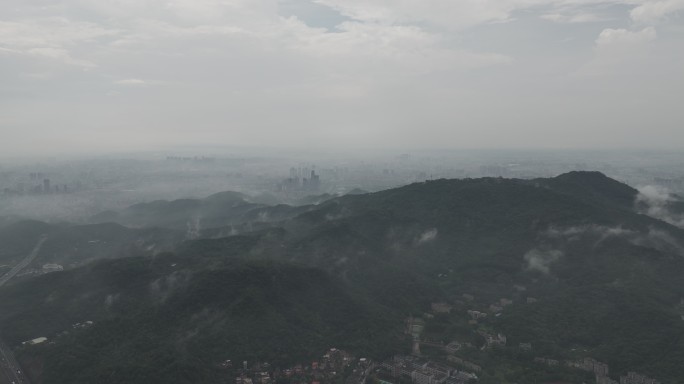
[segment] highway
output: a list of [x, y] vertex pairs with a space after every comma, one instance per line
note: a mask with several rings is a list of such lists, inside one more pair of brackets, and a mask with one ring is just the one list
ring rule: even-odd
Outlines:
[[8, 281], [24, 268], [30, 264], [35, 258], [39, 252], [43, 244], [47, 240], [47, 236], [42, 235], [38, 242], [30, 254], [28, 255], [18, 263], [8, 272], [0, 278], [0, 288]]
[[29, 383], [28, 379], [21, 373], [21, 369], [12, 352], [11, 349], [0, 340], [0, 365], [3, 372], [3, 376], [7, 379], [7, 384], [11, 383], [18, 384], [20, 383], [25, 384]]
[[[0, 382], [3, 378], [6, 378], [8, 384], [12, 383], [17, 384], [30, 384], [29, 380], [23, 374], [20, 366], [16, 360], [11, 349], [6, 345], [0, 337], [0, 369], [3, 373], [0, 377]], [[47, 240], [47, 236], [43, 235], [30, 253], [18, 263], [8, 272], [0, 278], [0, 287], [1, 287], [32, 262], [37, 256], [43, 244]]]

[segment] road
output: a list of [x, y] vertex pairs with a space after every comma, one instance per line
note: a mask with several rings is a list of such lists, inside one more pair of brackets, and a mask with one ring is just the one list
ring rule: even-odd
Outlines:
[[38, 242], [30, 254], [25, 257], [0, 279], [0, 288], [8, 281], [24, 268], [30, 264], [35, 258], [39, 252], [43, 244], [47, 240], [47, 236], [42, 235]]
[[[0, 336], [0, 370], [2, 371], [2, 375], [8, 380], [7, 383], [24, 384], [30, 384], [28, 379], [23, 374], [20, 366], [16, 360], [11, 349], [4, 343]], [[31, 252], [0, 279], [0, 287], [1, 287], [32, 262], [37, 256], [43, 244], [47, 240], [47, 236], [43, 235]]]
[[0, 339], [0, 367], [3, 373], [3, 376], [7, 378], [7, 383], [24, 384], [29, 384], [28, 380], [23, 374], [21, 370], [20, 366], [16, 360], [10, 348], [6, 345]]

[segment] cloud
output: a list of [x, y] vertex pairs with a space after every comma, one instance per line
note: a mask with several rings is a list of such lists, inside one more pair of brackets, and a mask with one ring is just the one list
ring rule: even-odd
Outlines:
[[143, 80], [139, 79], [122, 79], [124, 80], [119, 80], [114, 83], [118, 85], [131, 86], [142, 86], [147, 85], [147, 82]]
[[393, 25], [411, 23], [423, 23], [444, 29], [459, 31], [485, 24], [516, 21], [519, 12], [540, 12], [540, 17], [547, 20], [559, 22], [578, 23], [605, 21], [614, 18], [607, 16], [609, 7], [624, 6], [631, 8], [630, 14], [633, 21], [656, 23], [666, 16], [684, 8], [684, 0], [501, 0], [497, 1], [465, 0], [456, 1], [446, 0], [418, 1], [412, 0], [316, 0], [316, 3], [328, 6], [353, 19], [384, 25]]
[[645, 23], [657, 23], [667, 16], [680, 11], [684, 10], [684, 0], [657, 0], [655, 1], [647, 1], [631, 10], [630, 13], [631, 18], [636, 22], [644, 24]]
[[670, 234], [662, 230], [650, 228], [647, 234], [640, 236], [631, 239], [632, 244], [653, 248], [663, 252], [668, 252], [678, 254], [684, 256], [684, 246], [675, 238]]
[[0, 43], [6, 50], [17, 54], [28, 55], [39, 58], [58, 60], [65, 64], [89, 68], [97, 66], [91, 60], [75, 57], [74, 47], [96, 43], [101, 39], [116, 35], [119, 31], [90, 22], [75, 21], [62, 17], [53, 16], [28, 20], [14, 21], [0, 21]]
[[[653, 72], [654, 68], [660, 67], [663, 72], [667, 71], [667, 63], [663, 62], [655, 51], [655, 42], [657, 38], [657, 30], [651, 26], [636, 30], [632, 30], [621, 28], [614, 29], [610, 28], [603, 29], [595, 41], [594, 52], [594, 57], [577, 71], [576, 75], [584, 77], [602, 78], [606, 79], [612, 77], [625, 77], [638, 75], [658, 78], [657, 72]], [[651, 71], [646, 71], [647, 67]]]
[[[618, 238], [623, 239], [631, 244], [643, 247], [653, 248], [662, 252], [678, 254], [684, 257], [684, 247], [677, 239], [667, 232], [660, 229], [652, 228], [648, 228], [648, 230], [638, 230], [625, 228], [621, 226], [612, 227], [594, 224], [561, 228], [552, 227], [541, 233], [541, 241], [544, 243], [550, 242], [557, 248], [564, 249], [572, 243], [586, 243], [593, 241], [593, 248], [597, 247], [607, 240], [613, 238]], [[652, 197], [657, 201], [663, 201], [661, 193], [657, 193]]]
[[192, 276], [187, 271], [175, 271], [170, 274], [157, 279], [153, 281], [149, 284], [149, 294], [155, 299], [161, 302], [164, 302], [176, 292], [181, 289], [185, 288], [189, 282]]
[[649, 185], [638, 187], [637, 203], [645, 202], [649, 205], [659, 207], [663, 207], [670, 202], [674, 200], [669, 190], [663, 187]]
[[631, 236], [637, 233], [633, 230], [627, 229], [620, 226], [616, 227], [611, 227], [594, 224], [588, 224], [588, 225], [568, 227], [566, 228], [560, 228], [552, 227], [546, 230], [543, 234], [544, 237], [552, 238], [556, 239], [579, 240], [582, 235], [591, 234], [600, 237], [599, 243], [609, 237]]
[[438, 231], [436, 228], [432, 228], [422, 233], [419, 237], [417, 241], [418, 244], [423, 244], [425, 243], [434, 241], [437, 237], [438, 233]]
[[37, 57], [56, 60], [66, 64], [80, 67], [86, 69], [90, 69], [96, 67], [96, 64], [91, 61], [73, 58], [67, 50], [65, 49], [50, 47], [40, 47], [38, 48], [32, 48], [25, 51], [23, 53]]
[[666, 188], [657, 186], [647, 185], [639, 188], [635, 203], [638, 211], [645, 214], [679, 227], [684, 228], [684, 215], [673, 212], [671, 208], [672, 203], [681, 202]]
[[508, 20], [511, 12], [517, 8], [520, 2], [516, 1], [490, 1], [468, 0], [455, 1], [443, 0], [428, 1], [392, 0], [316, 0], [317, 3], [326, 5], [353, 19], [386, 25], [416, 22], [427, 22], [443, 28], [454, 30], [462, 30], [482, 23], [497, 22]]
[[415, 26], [385, 26], [353, 22], [344, 22], [338, 26], [339, 33], [303, 34], [298, 37], [296, 42], [297, 50], [315, 60], [319, 60], [339, 74], [350, 74], [356, 76], [366, 72], [370, 79], [381, 77], [424, 74], [436, 71], [463, 70], [510, 63], [511, 59], [504, 55], [487, 53], [476, 53], [461, 49], [450, 48], [445, 40], [439, 35], [435, 35]]
[[551, 249], [534, 248], [524, 255], [524, 259], [527, 264], [526, 269], [533, 271], [537, 271], [546, 274], [550, 274], [550, 265], [562, 258], [564, 254], [561, 250]]
[[622, 45], [620, 46], [642, 44], [655, 40], [657, 36], [655, 28], [651, 27], [647, 27], [639, 31], [631, 31], [624, 29], [604, 29], [600, 34], [596, 41], [597, 47], [601, 48], [607, 46]]
[[[13, 130], [17, 139], [0, 142], [0, 150], [24, 153], [37, 148], [33, 145], [17, 146], [39, 133], [50, 138], [51, 147], [69, 151], [77, 149], [72, 138], [79, 137], [82, 149], [128, 148], [131, 144], [125, 134], [136, 134], [138, 146], [228, 142], [239, 145], [335, 146], [384, 145], [389, 147], [404, 146], [514, 147], [631, 146], [644, 143], [675, 146], [682, 134], [675, 125], [682, 109], [667, 108], [682, 97], [682, 39], [667, 24], [678, 8], [668, 2], [640, 0], [315, 0], [289, 0], [286, 8], [278, 0], [50, 0], [9, 0], [0, 2], [0, 80], [3, 89], [0, 115], [18, 124], [0, 126], [1, 130]], [[49, 79], [28, 78], [25, 73], [49, 73]], [[641, 96], [641, 109], [623, 105]], [[635, 129], [650, 123], [659, 134]], [[146, 92], [125, 92], [124, 87], [137, 87]], [[586, 66], [584, 78], [571, 75]], [[584, 139], [590, 133], [596, 138], [589, 143]], [[558, 23], [540, 23], [539, 17]], [[597, 75], [609, 80], [598, 83]]]
[[540, 18], [550, 21], [561, 23], [593, 23], [607, 21], [611, 19], [610, 17], [604, 16], [598, 14], [587, 12], [572, 12], [570, 13], [550, 13], [541, 15]]
[[187, 231], [186, 229], [185, 239], [189, 240], [194, 240], [200, 238], [202, 226], [201, 222], [201, 218], [195, 218], [186, 222]]

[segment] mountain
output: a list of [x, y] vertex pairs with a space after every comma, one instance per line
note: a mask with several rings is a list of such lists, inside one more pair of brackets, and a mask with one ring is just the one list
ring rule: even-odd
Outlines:
[[221, 192], [202, 199], [183, 199], [171, 201], [160, 200], [147, 203], [136, 204], [120, 212], [108, 211], [97, 214], [89, 220], [93, 223], [103, 223], [112, 222], [136, 228], [149, 227], [161, 227], [179, 230], [196, 231], [206, 228], [222, 227], [250, 222], [264, 222], [282, 220], [307, 210], [307, 207], [296, 208], [282, 205], [271, 206], [253, 202], [251, 198], [243, 194], [235, 192]]
[[556, 192], [569, 195], [602, 205], [613, 206], [629, 210], [634, 208], [635, 200], [638, 194], [637, 190], [624, 184], [610, 178], [599, 172], [585, 172], [574, 171], [549, 179], [538, 179], [534, 181], [553, 189]]
[[38, 221], [18, 221], [6, 225], [0, 228], [0, 264], [13, 264], [17, 262], [31, 251], [42, 235], [51, 229], [51, 225]]
[[371, 353], [389, 353], [395, 348], [399, 326], [389, 315], [389, 309], [370, 305], [346, 292], [334, 278], [317, 269], [272, 262], [238, 262], [218, 260], [210, 267], [202, 261], [168, 255], [154, 259], [132, 258], [103, 262], [62, 273], [54, 273], [8, 287], [1, 292], [3, 335], [8, 342], [15, 344], [44, 335], [55, 343], [19, 348], [17, 354], [27, 368], [33, 383], [168, 383], [225, 382], [227, 373], [220, 369], [220, 363], [227, 359], [271, 362], [275, 364], [293, 363], [317, 354], [333, 345]]
[[101, 259], [108, 259], [153, 254], [173, 249], [185, 235], [169, 229], [151, 228], [132, 229], [113, 223], [81, 225], [63, 224], [49, 224], [37, 221], [18, 221], [0, 228], [0, 264], [4, 266], [2, 271], [24, 259], [35, 250], [35, 257], [24, 272], [32, 270], [40, 272], [43, 264], [58, 264], [65, 268], [71, 268]]
[[[475, 346], [460, 355], [485, 367], [479, 375], [481, 383], [531, 382], [526, 372], [543, 372], [533, 380], [559, 381], [560, 371], [546, 372], [533, 362], [534, 356], [567, 361], [591, 357], [608, 363], [614, 376], [636, 370], [666, 383], [684, 382], [684, 279], [684, 230], [645, 209], [639, 191], [596, 172], [575, 172], [548, 179], [523, 180], [494, 178], [430, 181], [379, 192], [332, 198], [312, 207], [252, 206], [233, 193], [218, 198], [217, 210], [193, 239], [182, 242], [167, 254], [103, 262], [22, 282], [0, 290], [0, 330], [15, 343], [38, 336], [52, 337], [71, 322], [90, 320], [108, 325], [103, 339], [134, 343], [126, 349], [128, 355], [163, 362], [143, 370], [136, 358], [120, 354], [105, 342], [88, 344], [86, 338], [58, 339], [53, 346], [23, 348], [22, 360], [47, 382], [59, 372], [61, 382], [107, 382], [97, 374], [132, 369], [146, 377], [171, 377], [161, 369], [173, 361], [189, 370], [179, 378], [200, 375], [204, 382], [220, 382], [215, 369], [217, 359], [255, 358], [282, 361], [296, 360], [333, 343], [377, 358], [403, 352], [411, 346], [398, 332], [406, 315], [422, 316], [427, 323], [422, 337], [445, 344], [455, 340]], [[180, 203], [177, 216], [167, 203], [158, 203], [161, 210], [147, 206], [130, 207], [154, 227], [179, 229], [181, 222], [211, 202]], [[117, 356], [111, 368], [100, 366], [95, 370], [70, 370], [83, 375], [78, 377], [58, 369], [67, 350], [83, 345], [85, 353], [69, 360], [75, 365], [92, 355]], [[176, 348], [181, 335], [190, 335], [197, 350], [207, 345], [211, 352], [195, 362]], [[482, 333], [503, 332], [510, 341], [504, 349], [487, 349]], [[128, 297], [119, 313], [106, 308], [107, 297]], [[64, 322], [57, 327], [40, 321], [29, 327], [32, 318], [45, 318], [52, 313]], [[194, 278], [179, 291], [162, 288], [183, 280], [186, 274]], [[430, 313], [435, 302], [452, 309], [449, 313]], [[682, 203], [672, 196], [666, 206], [658, 206], [658, 213]], [[489, 315], [473, 323], [467, 311], [478, 311]], [[116, 286], [99, 287], [110, 274], [116, 278]], [[521, 343], [533, 345], [532, 353], [520, 353], [517, 346]], [[235, 284], [251, 287], [248, 300]], [[331, 307], [322, 297], [348, 304]], [[311, 283], [303, 290], [295, 289], [303, 278]], [[158, 304], [152, 291], [169, 299]], [[119, 265], [133, 270], [117, 276]], [[262, 333], [278, 327], [288, 331], [281, 333]], [[209, 318], [206, 328], [197, 326], [204, 316]], [[257, 220], [269, 211], [273, 220]], [[220, 209], [226, 201], [233, 201], [236, 205]], [[216, 291], [230, 299], [214, 299]], [[234, 302], [246, 303], [233, 312]], [[252, 310], [259, 312], [259, 321], [250, 315]], [[440, 359], [442, 351], [430, 351]], [[197, 297], [194, 288], [206, 293]], [[234, 332], [223, 331], [227, 323]], [[273, 283], [285, 279], [285, 286]]]

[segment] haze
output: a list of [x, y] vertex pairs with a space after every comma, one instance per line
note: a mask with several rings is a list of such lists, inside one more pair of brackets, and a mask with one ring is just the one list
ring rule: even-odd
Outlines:
[[684, 138], [682, 100], [684, 96], [684, 1], [678, 0], [431, 0], [317, 0], [313, 1], [283, 0], [4, 0], [0, 4], [0, 153], [10, 156], [152, 149], [181, 145], [210, 144], [300, 148], [401, 148], [681, 148]]

